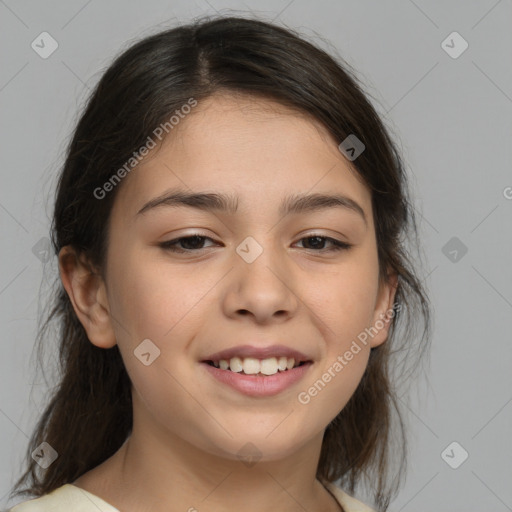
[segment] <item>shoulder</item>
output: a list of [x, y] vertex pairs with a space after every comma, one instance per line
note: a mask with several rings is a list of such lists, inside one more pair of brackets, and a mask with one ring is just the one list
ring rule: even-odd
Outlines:
[[29, 500], [16, 505], [7, 512], [119, 512], [118, 510], [98, 497], [78, 487], [71, 484], [66, 484], [41, 497]]
[[323, 485], [330, 491], [343, 507], [346, 512], [376, 512], [375, 510], [362, 502], [351, 496], [347, 493], [332, 483], [327, 482]]

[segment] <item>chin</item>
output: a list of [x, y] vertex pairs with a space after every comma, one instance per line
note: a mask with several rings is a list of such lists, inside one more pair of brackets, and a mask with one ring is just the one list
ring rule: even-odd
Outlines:
[[304, 443], [298, 442], [294, 443], [289, 436], [279, 436], [277, 433], [269, 435], [266, 431], [252, 435], [246, 432], [244, 434], [236, 435], [232, 432], [233, 438], [218, 440], [218, 444], [211, 445], [207, 451], [213, 455], [221, 457], [230, 460], [237, 460], [243, 462], [249, 467], [257, 462], [267, 462], [282, 460], [293, 455], [300, 447]]

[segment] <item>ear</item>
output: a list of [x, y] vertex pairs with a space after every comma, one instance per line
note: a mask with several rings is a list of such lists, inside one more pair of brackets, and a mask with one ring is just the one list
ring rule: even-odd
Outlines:
[[398, 283], [398, 275], [395, 273], [391, 273], [379, 281], [379, 289], [374, 312], [372, 323], [369, 329], [373, 335], [370, 340], [370, 346], [373, 348], [379, 346], [387, 340], [390, 327], [394, 316], [393, 305]]
[[77, 316], [84, 328], [91, 343], [100, 348], [110, 348], [117, 344], [110, 317], [108, 301], [105, 284], [100, 274], [95, 272], [85, 257], [77, 255], [76, 251], [69, 245], [62, 248], [59, 253], [59, 268], [61, 280]]

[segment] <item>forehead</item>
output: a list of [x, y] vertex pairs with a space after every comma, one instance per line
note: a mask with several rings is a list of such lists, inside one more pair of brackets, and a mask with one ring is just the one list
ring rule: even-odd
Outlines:
[[218, 150], [228, 147], [231, 152], [237, 152], [238, 149], [246, 151], [251, 150], [251, 145], [284, 151], [296, 140], [313, 142], [319, 138], [336, 146], [332, 136], [319, 121], [305, 112], [284, 105], [270, 99], [241, 93], [217, 93], [201, 101], [193, 111], [182, 120], [175, 130], [164, 140], [163, 147], [182, 145], [197, 146], [214, 142]]
[[336, 141], [323, 125], [305, 113], [296, 111], [271, 100], [245, 95], [216, 94], [202, 101], [175, 125], [159, 146], [140, 162], [134, 170], [125, 178], [116, 200], [117, 208], [128, 209], [133, 214], [147, 201], [174, 187], [178, 187], [202, 192], [206, 190], [240, 195], [240, 211], [264, 203], [267, 208], [272, 198], [280, 203], [280, 198], [293, 192], [326, 192], [334, 189], [349, 196], [367, 208], [371, 208], [370, 194], [359, 175], [338, 149]]

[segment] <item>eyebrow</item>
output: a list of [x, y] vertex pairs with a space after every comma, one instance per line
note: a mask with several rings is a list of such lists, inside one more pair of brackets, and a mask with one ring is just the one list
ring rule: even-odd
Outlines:
[[[181, 190], [171, 190], [149, 201], [137, 212], [136, 217], [150, 210], [164, 206], [171, 207], [190, 207], [205, 211], [214, 211], [225, 212], [231, 215], [236, 214], [238, 207], [238, 197], [234, 195], [204, 192], [189, 193]], [[337, 194], [296, 194], [286, 197], [282, 202], [279, 209], [279, 215], [298, 214], [318, 211], [330, 208], [342, 208], [359, 214], [367, 226], [367, 219], [363, 208], [354, 200], [346, 196]]]

